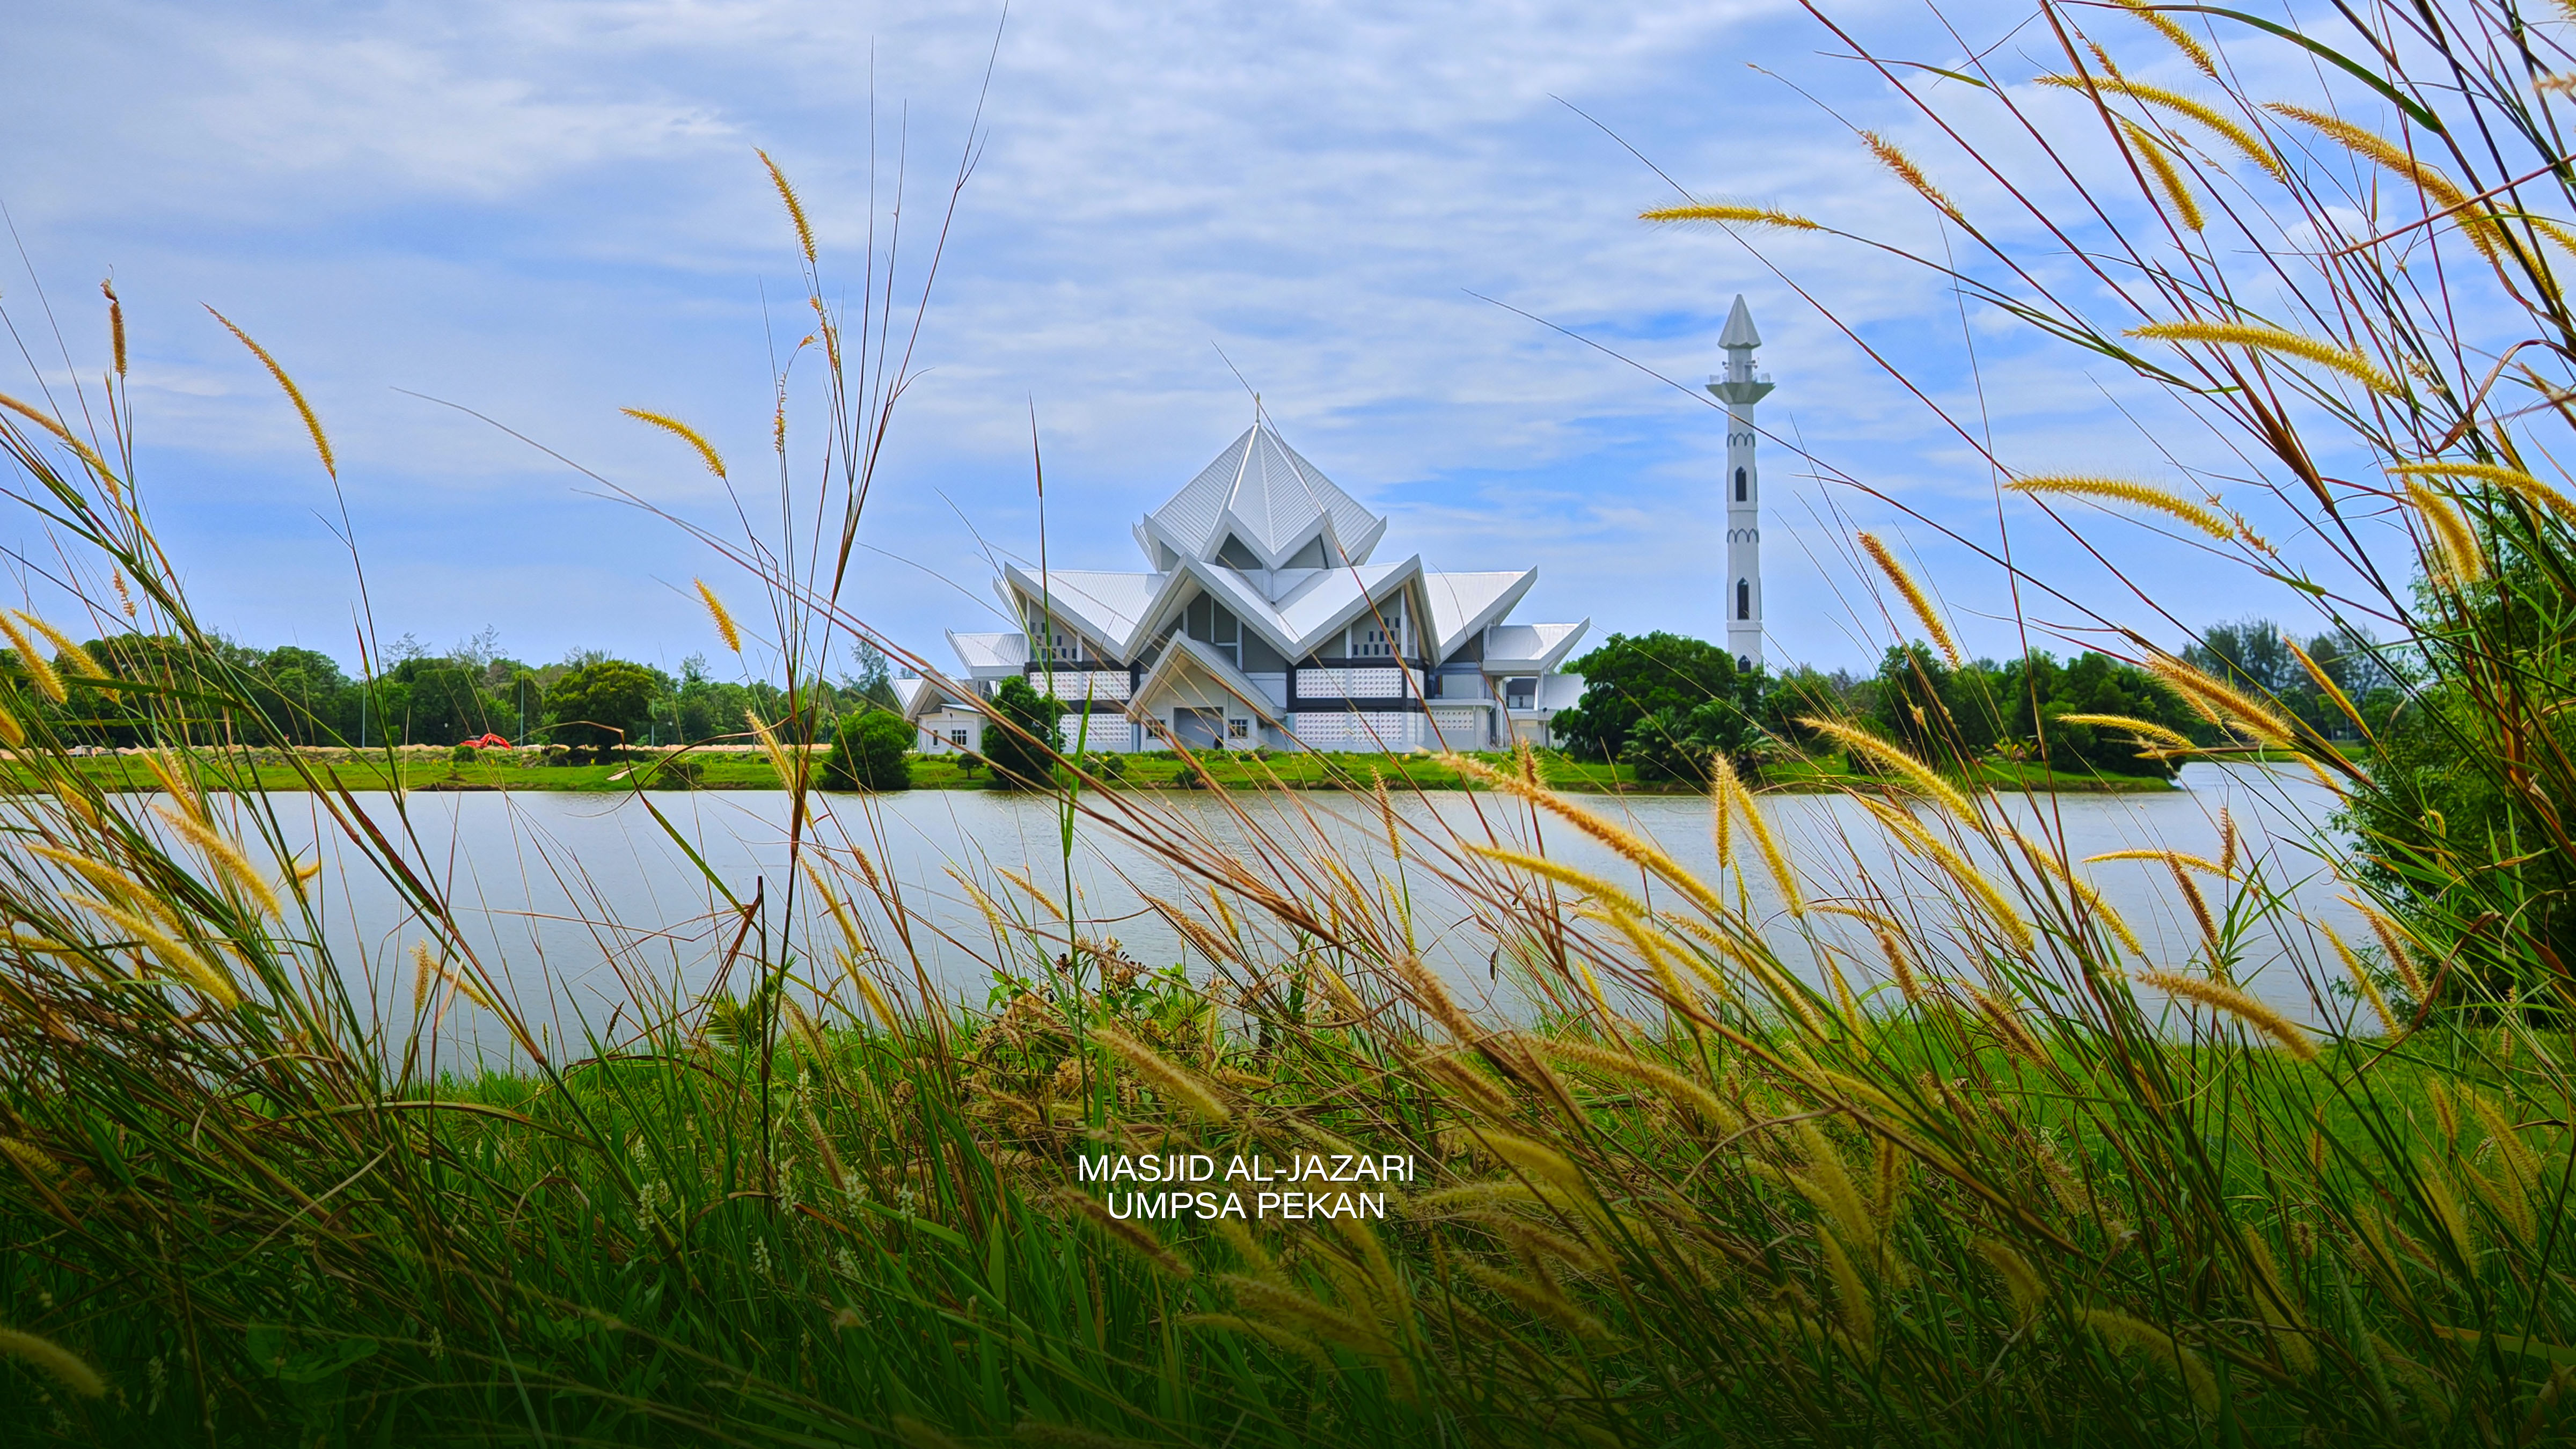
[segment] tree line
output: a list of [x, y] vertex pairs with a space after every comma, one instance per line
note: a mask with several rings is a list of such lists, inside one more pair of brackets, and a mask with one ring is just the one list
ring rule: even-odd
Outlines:
[[[1888, 648], [1874, 672], [1738, 669], [1727, 650], [1705, 641], [1661, 632], [1611, 638], [1567, 667], [1587, 680], [1583, 698], [1553, 721], [1555, 735], [1578, 756], [1632, 765], [1642, 778], [1705, 780], [1717, 755], [1750, 774], [1768, 760], [1817, 749], [1821, 736], [1801, 721], [1817, 717], [1853, 720], [1926, 758], [2052, 763], [2124, 776], [2169, 778], [2178, 768], [2169, 753], [2141, 749], [2132, 730], [2082, 723], [2086, 716], [2115, 716], [2144, 721], [2208, 747], [2230, 743], [2230, 736], [2147, 670], [2089, 650], [2064, 661], [2044, 650], [2004, 662], [1982, 659], [1953, 666], [1921, 642]], [[2364, 638], [2320, 635], [2297, 647], [2270, 621], [2249, 620], [2211, 627], [2183, 656], [2206, 673], [2267, 695], [2327, 739], [2352, 740], [2360, 730], [2316, 678], [2322, 674], [2374, 728], [2398, 710], [2402, 683], [2379, 648]]]
[[[459, 745], [495, 735], [517, 746], [556, 744], [595, 757], [621, 745], [697, 744], [744, 737], [751, 713], [813, 741], [830, 737], [842, 717], [899, 708], [885, 659], [863, 645], [843, 678], [800, 683], [795, 699], [773, 682], [715, 679], [701, 654], [684, 659], [678, 674], [587, 649], [550, 664], [531, 664], [500, 653], [490, 631], [452, 650], [435, 654], [404, 638], [386, 650], [388, 666], [370, 676], [353, 676], [328, 654], [294, 645], [263, 649], [220, 639], [202, 647], [164, 636], [127, 635], [80, 646], [97, 670], [59, 669], [67, 698], [42, 701], [50, 724], [66, 739], [108, 747], [166, 743], [176, 734], [207, 744], [253, 736], [312, 746]], [[237, 678], [266, 721], [260, 731], [222, 709], [189, 712], [187, 682], [217, 668]], [[14, 651], [0, 650], [0, 667], [24, 671]]]

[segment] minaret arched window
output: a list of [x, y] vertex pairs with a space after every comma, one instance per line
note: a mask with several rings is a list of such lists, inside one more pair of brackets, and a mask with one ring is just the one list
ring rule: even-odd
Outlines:
[[1738, 502], [1748, 501], [1748, 483], [1747, 470], [1740, 467], [1734, 471], [1734, 500]]
[[1736, 619], [1741, 620], [1750, 620], [1750, 588], [1748, 580], [1739, 579], [1736, 590]]

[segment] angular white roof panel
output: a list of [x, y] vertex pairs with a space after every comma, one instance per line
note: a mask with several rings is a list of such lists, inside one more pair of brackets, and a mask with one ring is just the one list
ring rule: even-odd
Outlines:
[[1016, 669], [1027, 663], [1027, 635], [1017, 632], [995, 632], [963, 633], [951, 630], [946, 634], [962, 664], [970, 671], [993, 669]]
[[1471, 633], [1490, 624], [1509, 610], [1536, 580], [1536, 569], [1513, 572], [1426, 573], [1422, 579], [1428, 604], [1435, 660], [1446, 657]]
[[1147, 517], [1147, 524], [1188, 557], [1213, 561], [1229, 533], [1237, 535], [1271, 566], [1279, 566], [1328, 520], [1334, 542], [1352, 559], [1363, 560], [1386, 528], [1386, 520], [1371, 513], [1285, 443], [1265, 418], [1240, 436], [1190, 482]]
[[1166, 575], [1136, 572], [1053, 570], [1042, 582], [1038, 575], [1010, 566], [1009, 575], [1035, 608], [1042, 597], [1054, 610], [1060, 624], [1068, 623], [1115, 652], [1124, 652], [1138, 626], [1165, 588]]
[[1312, 651], [1334, 630], [1344, 626], [1371, 601], [1381, 599], [1419, 571], [1419, 559], [1417, 555], [1395, 564], [1373, 564], [1327, 572], [1313, 587], [1298, 594], [1274, 615], [1293, 642], [1292, 658]]
[[1494, 626], [1488, 636], [1485, 667], [1489, 671], [1512, 669], [1535, 673], [1553, 670], [1588, 629], [1589, 619], [1580, 622]]

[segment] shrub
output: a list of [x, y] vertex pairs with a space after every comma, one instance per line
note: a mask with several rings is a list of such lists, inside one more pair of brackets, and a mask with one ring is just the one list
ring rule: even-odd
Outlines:
[[909, 753], [915, 740], [915, 728], [900, 715], [880, 708], [841, 716], [823, 766], [821, 788], [838, 791], [896, 791], [910, 788]]

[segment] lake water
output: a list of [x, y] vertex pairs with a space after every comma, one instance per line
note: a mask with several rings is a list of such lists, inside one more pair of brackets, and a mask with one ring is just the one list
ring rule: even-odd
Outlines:
[[[705, 877], [711, 871], [742, 901], [762, 893], [774, 950], [788, 854], [788, 797], [770, 792], [665, 793], [636, 797], [530, 792], [411, 794], [400, 812], [385, 794], [357, 799], [447, 897], [473, 946], [551, 1043], [578, 1043], [616, 1017], [621, 1031], [705, 993], [744, 921]], [[980, 791], [925, 791], [881, 797], [819, 796], [809, 834], [834, 853], [856, 846], [900, 893], [911, 946], [875, 905], [861, 912], [880, 950], [915, 960], [943, 995], [984, 1002], [997, 952], [987, 914], [956, 876], [961, 872], [1008, 912], [1061, 932], [1001, 871], [1023, 871], [1060, 902], [1066, 875], [1055, 802]], [[2020, 824], [2062, 836], [2072, 857], [2151, 847], [2217, 857], [2222, 808], [2232, 813], [2244, 849], [2305, 913], [2363, 941], [2369, 933], [2315, 853], [2335, 800], [2303, 773], [2200, 763], [2186, 767], [2179, 792], [2010, 798]], [[1298, 868], [1299, 843], [1330, 842], [1343, 857], [1386, 870], [1392, 858], [1371, 801], [1317, 793], [1282, 797], [1174, 792], [1117, 799], [1182, 833], [1200, 860], [1249, 851]], [[391, 1019], [408, 1019], [411, 944], [428, 934], [396, 890], [356, 853], [308, 795], [266, 796], [287, 837], [324, 858], [319, 897], [331, 941]], [[1100, 822], [1077, 821], [1070, 869], [1085, 936], [1115, 936], [1144, 965], [1204, 964], [1143, 896], [1205, 900], [1205, 890]], [[1864, 873], [1879, 887], [1929, 898], [1920, 878], [1879, 844], [1880, 830], [1852, 800], [1826, 795], [1767, 797], [1761, 806], [1821, 896]], [[1423, 867], [1419, 842], [1387, 896], [1405, 896], [1423, 954], [1461, 987], [1516, 1009], [1466, 901]], [[2164, 867], [2149, 861], [2082, 868], [2164, 966], [2186, 961], [2201, 937]], [[1583, 796], [1578, 801], [1649, 836], [1711, 880], [1717, 865], [1707, 802], [1696, 798]], [[1483, 841], [1489, 824], [1508, 842], [1528, 835], [1526, 811], [1490, 795], [1442, 793], [1396, 801], [1408, 829]], [[2304, 1021], [2320, 1017], [2298, 960], [2317, 961], [2316, 941], [2265, 939], [2239, 973], [2252, 990]], [[1637, 886], [1639, 873], [1558, 821], [1541, 826], [1547, 852], [1569, 864]], [[506, 1047], [495, 1023], [460, 1001], [440, 1029], [448, 1050]], [[1765, 872], [1756, 867], [1749, 876], [1751, 910], [1784, 945], [1797, 939]], [[796, 931], [828, 955], [838, 933], [811, 910], [815, 892], [800, 888]], [[1878, 954], [1863, 948], [1844, 969], [1865, 978]]]

